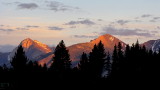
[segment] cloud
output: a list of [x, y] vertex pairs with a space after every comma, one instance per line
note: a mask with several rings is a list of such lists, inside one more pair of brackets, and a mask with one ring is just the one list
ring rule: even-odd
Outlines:
[[156, 20], [160, 19], [160, 17], [153, 17], [154, 20]]
[[77, 18], [80, 19], [86, 19], [84, 18]]
[[160, 26], [157, 26], [157, 29], [160, 29]]
[[145, 14], [141, 16], [143, 18], [149, 17], [153, 16], [149, 14]]
[[0, 27], [3, 27], [5, 25], [0, 25]]
[[96, 19], [99, 21], [104, 21], [101, 19]]
[[36, 3], [21, 3], [16, 6], [20, 9], [31, 9], [29, 10], [35, 9], [39, 7]]
[[150, 31], [153, 33], [160, 33], [157, 31]]
[[48, 27], [50, 31], [51, 30], [61, 30], [65, 29], [60, 27], [54, 26], [50, 27]]
[[56, 12], [59, 11], [65, 11], [74, 10], [78, 10], [79, 8], [78, 7], [74, 7], [66, 5], [65, 5], [62, 3], [55, 1], [46, 1], [47, 5], [48, 8], [49, 6], [49, 10], [52, 10]]
[[7, 3], [3, 3], [6, 5], [9, 5], [20, 4], [20, 2], [11, 2]]
[[148, 20], [151, 22], [156, 22], [156, 20]]
[[24, 28], [16, 28], [16, 30], [28, 30], [30, 29]]
[[69, 28], [76, 28], [76, 26], [72, 26]]
[[79, 38], [97, 38], [99, 36], [95, 36], [83, 35], [74, 35], [74, 37]]
[[119, 23], [117, 24], [123, 25], [131, 21], [127, 20], [119, 20], [115, 22]]
[[159, 21], [160, 17], [153, 17], [153, 19], [149, 21], [152, 22], [157, 22], [158, 19]]
[[30, 3], [26, 3], [18, 2], [5, 3], [3, 4], [10, 5], [16, 5], [18, 9], [27, 9], [31, 10], [35, 9], [39, 7], [44, 10], [47, 10], [45, 9], [49, 10], [56, 11], [54, 12], [63, 11], [61, 12], [65, 11], [80, 10], [80, 8], [79, 7], [75, 7], [63, 4], [63, 3], [56, 1], [52, 1], [46, 0], [42, 1], [43, 3], [43, 5], [38, 5], [37, 3], [40, 1], [36, 0], [39, 1], [36, 3], [32, 3], [34, 2]]
[[88, 19], [84, 19], [86, 20], [76, 21], [71, 21], [65, 24], [66, 25], [74, 25], [78, 24], [89, 25], [94, 25], [96, 23]]
[[39, 26], [29, 25], [25, 26], [28, 28], [39, 28]]
[[136, 22], [143, 22], [140, 20], [133, 20]]
[[18, 27], [14, 29], [7, 28], [9, 29], [6, 29], [0, 28], [0, 31], [4, 31], [9, 32], [21, 30], [30, 30], [28, 28], [24, 28]]
[[14, 31], [14, 29], [0, 29], [0, 31], [4, 31], [9, 32]]
[[139, 36], [150, 37], [155, 35], [148, 33], [150, 32], [146, 32], [146, 30], [136, 29], [121, 29], [123, 28], [119, 29], [112, 27], [104, 27], [103, 30], [102, 34], [106, 34], [106, 33], [114, 35], [126, 36], [130, 36], [135, 35]]

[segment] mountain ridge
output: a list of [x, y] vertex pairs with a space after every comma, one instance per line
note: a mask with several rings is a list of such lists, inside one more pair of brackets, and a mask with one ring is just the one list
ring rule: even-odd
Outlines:
[[146, 42], [145, 42], [141, 45], [144, 45], [148, 48], [146, 49], [150, 49], [154, 52], [157, 52], [158, 54], [160, 47], [160, 39], [156, 39], [158, 40], [150, 40]]
[[[119, 42], [121, 42], [123, 50], [127, 44], [114, 36], [113, 36], [109, 34], [104, 34], [106, 35], [102, 35], [95, 39], [90, 41], [91, 42], [79, 43], [75, 44], [67, 47], [67, 48], [69, 51], [70, 56], [73, 65], [77, 65], [77, 64], [79, 61], [81, 54], [84, 52], [88, 54], [90, 53], [94, 45], [99, 43], [99, 41], [103, 41], [102, 42], [107, 53], [109, 51], [111, 54], [113, 50], [115, 45], [118, 45]], [[45, 63], [49, 65], [51, 64], [51, 61], [54, 55], [53, 53], [54, 49], [53, 51], [54, 48], [51, 48], [47, 45], [36, 40], [33, 40], [29, 38], [25, 38], [27, 39], [22, 40], [18, 46], [21, 45], [23, 47], [27, 57], [31, 60], [33, 61], [37, 61], [40, 63], [38, 64], [44, 65]], [[160, 39], [156, 40], [150, 40], [140, 45], [145, 45], [147, 49], [152, 49], [152, 51], [156, 51], [157, 52], [160, 47]], [[4, 59], [0, 61], [6, 63], [7, 57], [8, 59], [9, 57], [9, 61], [10, 61], [16, 52], [17, 48], [17, 46], [13, 51], [9, 53], [5, 53], [4, 56], [6, 57], [3, 57], [3, 52], [0, 57], [2, 59]], [[6, 56], [8, 55], [8, 57]], [[0, 65], [2, 65], [1, 63]]]

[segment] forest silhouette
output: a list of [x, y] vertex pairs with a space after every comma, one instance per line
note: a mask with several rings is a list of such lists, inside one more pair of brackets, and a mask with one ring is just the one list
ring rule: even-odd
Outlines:
[[[21, 89], [23, 90], [23, 88], [27, 89], [34, 88], [60, 88], [70, 88], [74, 86], [81, 88], [89, 87], [94, 88], [92, 87], [97, 87], [114, 88], [111, 86], [116, 86], [118, 85], [124, 87], [128, 85], [133, 86], [142, 86], [142, 83], [148, 85], [157, 81], [159, 81], [159, 79], [160, 73], [159, 75], [160, 67], [160, 49], [159, 52], [154, 52], [151, 50], [147, 50], [145, 46], [141, 46], [138, 41], [134, 44], [132, 44], [132, 46], [127, 45], [125, 49], [123, 51], [120, 41], [117, 46], [116, 44], [114, 47], [113, 53], [108, 52], [104, 52], [106, 51], [102, 42], [101, 41], [97, 44], [95, 44], [91, 52], [88, 54], [84, 52], [82, 53], [79, 64], [75, 67], [71, 69], [71, 63], [70, 56], [63, 40], [62, 40], [56, 47], [53, 54], [54, 54], [52, 61], [53, 62], [49, 68], [46, 64], [42, 66], [37, 63], [39, 62], [33, 62], [26, 57], [22, 46], [20, 45], [17, 50], [17, 51], [11, 61], [11, 67], [7, 67], [6, 65], [1, 66], [0, 69], [0, 78], [1, 88], [16, 89]], [[3, 84], [8, 84], [5, 86], [1, 85]], [[105, 73], [107, 74], [102, 74]]]

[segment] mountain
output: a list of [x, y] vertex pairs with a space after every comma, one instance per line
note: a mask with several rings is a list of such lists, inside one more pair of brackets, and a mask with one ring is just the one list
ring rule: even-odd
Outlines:
[[144, 43], [141, 45], [145, 45], [147, 49], [150, 49], [154, 52], [158, 52], [160, 48], [160, 39], [156, 40], [151, 40]]
[[[76, 66], [80, 59], [81, 54], [84, 52], [88, 53], [89, 54], [93, 48], [94, 45], [99, 43], [101, 40], [104, 45], [104, 47], [107, 53], [109, 51], [111, 54], [113, 50], [115, 45], [118, 45], [119, 42], [121, 42], [123, 50], [125, 49], [126, 44], [124, 42], [113, 36], [108, 34], [104, 34], [106, 35], [102, 35], [95, 39], [90, 41], [91, 42], [81, 43], [77, 43], [79, 44], [72, 45], [66, 48], [69, 50], [70, 57], [72, 61], [72, 66]], [[47, 45], [40, 42], [36, 40], [33, 40], [29, 38], [28, 38], [24, 40], [19, 44], [23, 47], [27, 57], [31, 60], [34, 61], [38, 61], [39, 64], [43, 65], [45, 62], [48, 66], [52, 63], [51, 59], [52, 59], [54, 55], [53, 52], [55, 48], [56, 47], [48, 47]], [[152, 50], [157, 52], [159, 50], [160, 46], [160, 39], [156, 40], [151, 40], [144, 43], [141, 45], [145, 45], [147, 49], [152, 49]], [[2, 63], [7, 63], [8, 59], [11, 60], [11, 59], [15, 54], [17, 50], [17, 48], [16, 48], [10, 53], [0, 53], [0, 65], [2, 65]]]
[[8, 65], [9, 64], [8, 59], [8, 55], [11, 53], [7, 52], [9, 53], [4, 53], [0, 52], [0, 66], [2, 66], [4, 64]]
[[[36, 40], [33, 40], [29, 38], [28, 38], [24, 40], [19, 44], [23, 46], [21, 47], [23, 47], [27, 57], [28, 57], [29, 60], [36, 61], [41, 61], [41, 65], [42, 63], [43, 65], [42, 61], [44, 60], [44, 58], [48, 58], [46, 59], [45, 59], [45, 63], [49, 62], [51, 58], [48, 57], [52, 57], [49, 55], [52, 55], [52, 49], [50, 48], [46, 45]], [[11, 60], [11, 59], [15, 54], [17, 50], [17, 46], [10, 54], [9, 56], [9, 60]]]
[[0, 52], [7, 53], [5, 52], [10, 52], [17, 46], [10, 45], [0, 45]]
[[82, 53], [84, 52], [88, 53], [92, 51], [90, 50], [92, 50], [94, 45], [99, 43], [101, 40], [104, 45], [104, 47], [107, 52], [109, 51], [111, 54], [113, 50], [115, 45], [118, 45], [119, 42], [121, 42], [123, 49], [125, 48], [126, 44], [124, 42], [113, 36], [108, 34], [106, 34], [101, 36], [100, 36], [96, 39], [92, 40], [89, 42], [76, 44], [68, 47], [70, 55], [71, 55], [71, 60], [75, 61], [75, 63], [78, 61]]

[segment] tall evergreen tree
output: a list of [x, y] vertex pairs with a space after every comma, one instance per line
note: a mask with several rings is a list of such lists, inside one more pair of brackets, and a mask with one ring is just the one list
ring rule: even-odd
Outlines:
[[56, 46], [54, 54], [55, 56], [53, 58], [53, 62], [51, 66], [51, 70], [52, 69], [57, 72], [61, 72], [61, 73], [65, 71], [70, 70], [71, 66], [71, 64], [69, 52], [66, 48], [65, 44], [64, 44], [63, 40]]
[[111, 71], [111, 62], [110, 53], [109, 52], [107, 53], [106, 64], [107, 76], [108, 77], [110, 75]]
[[25, 57], [25, 53], [22, 46], [21, 45], [17, 48], [17, 52], [16, 52], [14, 57], [13, 57], [11, 61], [11, 65], [12, 65], [14, 70], [19, 71], [25, 71], [26, 67], [26, 64], [28, 60], [26, 56]]
[[128, 60], [130, 55], [130, 46], [128, 45], [126, 45], [124, 57]]
[[138, 50], [140, 49], [139, 41], [137, 40], [135, 45], [135, 49]]
[[83, 53], [80, 59], [80, 63], [78, 64], [78, 68], [82, 71], [86, 70], [88, 65], [88, 59], [87, 54], [83, 52]]
[[123, 55], [122, 46], [120, 42], [118, 44], [118, 49], [117, 47], [118, 52], [117, 50], [118, 58], [120, 60], [124, 59], [123, 58]]
[[47, 68], [48, 69], [46, 64], [44, 64], [42, 68], [43, 73], [44, 72], [47, 72]]
[[117, 52], [118, 56], [118, 64], [117, 62], [118, 71], [119, 71], [117, 75], [121, 76], [120, 77], [124, 76], [123, 73], [124, 72], [123, 69], [126, 68], [125, 66], [124, 53], [122, 49], [122, 45], [120, 41], [118, 44]]
[[94, 78], [101, 78], [102, 73], [104, 66], [104, 62], [106, 59], [106, 55], [105, 51], [104, 46], [101, 41], [97, 44], [99, 45], [94, 45], [94, 49], [93, 47], [92, 52], [90, 52], [89, 59], [89, 68], [91, 69], [89, 69], [91, 73], [91, 74], [93, 77]]
[[112, 57], [113, 63], [117, 63], [118, 61], [117, 62], [118, 58], [117, 47], [117, 45], [115, 45], [114, 48]]
[[33, 62], [31, 61], [29, 61], [27, 65], [27, 71], [32, 72], [34, 68], [33, 67]]
[[115, 79], [115, 77], [117, 74], [118, 68], [119, 70], [118, 63], [119, 63], [118, 59], [117, 46], [116, 44], [114, 47], [114, 48], [112, 56], [112, 67], [110, 77], [111, 79]]

